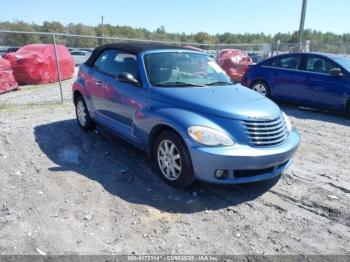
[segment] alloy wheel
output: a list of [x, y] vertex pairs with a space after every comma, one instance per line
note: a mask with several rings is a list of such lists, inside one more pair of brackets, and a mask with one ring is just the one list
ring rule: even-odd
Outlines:
[[264, 96], [268, 95], [267, 94], [267, 89], [265, 85], [261, 83], [258, 83], [254, 85], [252, 89], [257, 92]]
[[181, 158], [179, 151], [176, 146], [172, 141], [168, 140], [164, 140], [159, 144], [157, 152], [157, 158], [159, 167], [163, 175], [168, 179], [173, 181], [174, 180], [178, 179], [181, 174], [182, 167]]

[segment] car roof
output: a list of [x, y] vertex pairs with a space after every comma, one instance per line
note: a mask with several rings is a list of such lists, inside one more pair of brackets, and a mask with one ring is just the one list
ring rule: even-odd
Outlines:
[[291, 52], [289, 53], [284, 53], [273, 56], [266, 59], [257, 64], [257, 65], [261, 65], [265, 63], [267, 61], [271, 61], [279, 57], [287, 56], [292, 55], [316, 55], [326, 57], [333, 60], [338, 57], [339, 58], [343, 57], [345, 58], [349, 58], [349, 56], [342, 54], [337, 54], [322, 52]]
[[150, 42], [130, 42], [126, 43], [114, 43], [103, 45], [99, 47], [95, 48], [91, 56], [86, 62], [87, 65], [92, 66], [92, 65], [99, 55], [104, 51], [110, 49], [117, 49], [132, 54], [137, 55], [142, 52], [146, 51], [164, 49], [181, 49], [191, 51], [193, 51], [193, 49], [187, 47], [183, 47], [179, 46], [166, 44]]
[[281, 54], [271, 57], [272, 58], [281, 57], [279, 56], [294, 55], [317, 55], [326, 57], [330, 58], [339, 57], [347, 57], [346, 55], [342, 54], [338, 54], [322, 52], [296, 52], [294, 53], [285, 53]]

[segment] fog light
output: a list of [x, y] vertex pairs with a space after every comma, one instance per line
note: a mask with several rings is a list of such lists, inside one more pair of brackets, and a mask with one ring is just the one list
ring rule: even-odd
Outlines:
[[228, 170], [224, 170], [218, 169], [217, 171], [216, 169], [215, 176], [217, 179], [224, 179], [228, 178]]

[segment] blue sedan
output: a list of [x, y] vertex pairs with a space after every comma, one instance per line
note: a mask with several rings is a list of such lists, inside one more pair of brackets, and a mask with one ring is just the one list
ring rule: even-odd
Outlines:
[[283, 100], [295, 103], [299, 105], [310, 107], [339, 111], [350, 114], [350, 58], [341, 55], [318, 53], [295, 53], [291, 54], [285, 54], [273, 57], [255, 65], [251, 65], [242, 79], [242, 84], [256, 91], [265, 96], [278, 100]]
[[83, 130], [90, 130], [99, 125], [107, 129], [148, 153], [153, 160], [156, 169], [163, 180], [171, 186], [180, 187], [191, 184], [195, 179], [221, 184], [244, 183], [270, 179], [282, 173], [290, 164], [299, 144], [299, 133], [292, 127], [288, 118], [274, 102], [240, 85], [233, 85], [225, 73], [211, 57], [204, 53], [184, 48], [156, 44], [124, 43], [107, 45], [97, 48], [87, 62], [81, 66], [77, 79], [73, 86], [73, 95], [78, 123]]

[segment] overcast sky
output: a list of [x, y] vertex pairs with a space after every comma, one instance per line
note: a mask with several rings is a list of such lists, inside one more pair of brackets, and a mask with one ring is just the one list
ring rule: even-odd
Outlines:
[[[301, 10], [302, 0], [178, 0], [100, 0], [96, 1], [70, 0], [53, 1], [41, 0], [12, 0], [2, 2], [0, 21], [11, 21], [22, 20], [26, 22], [41, 23], [46, 20], [55, 20], [65, 24], [72, 22], [93, 25], [100, 23], [102, 14], [105, 18], [105, 22], [114, 25], [127, 25], [135, 27], [143, 27], [153, 31], [163, 24], [168, 32], [176, 32], [195, 33], [199, 31], [205, 31], [212, 34], [228, 32], [234, 33], [257, 32], [271, 33], [282, 32], [290, 32], [298, 29]], [[308, 0], [308, 4], [305, 27], [323, 31], [331, 31], [337, 33], [350, 32], [350, 0]]]

